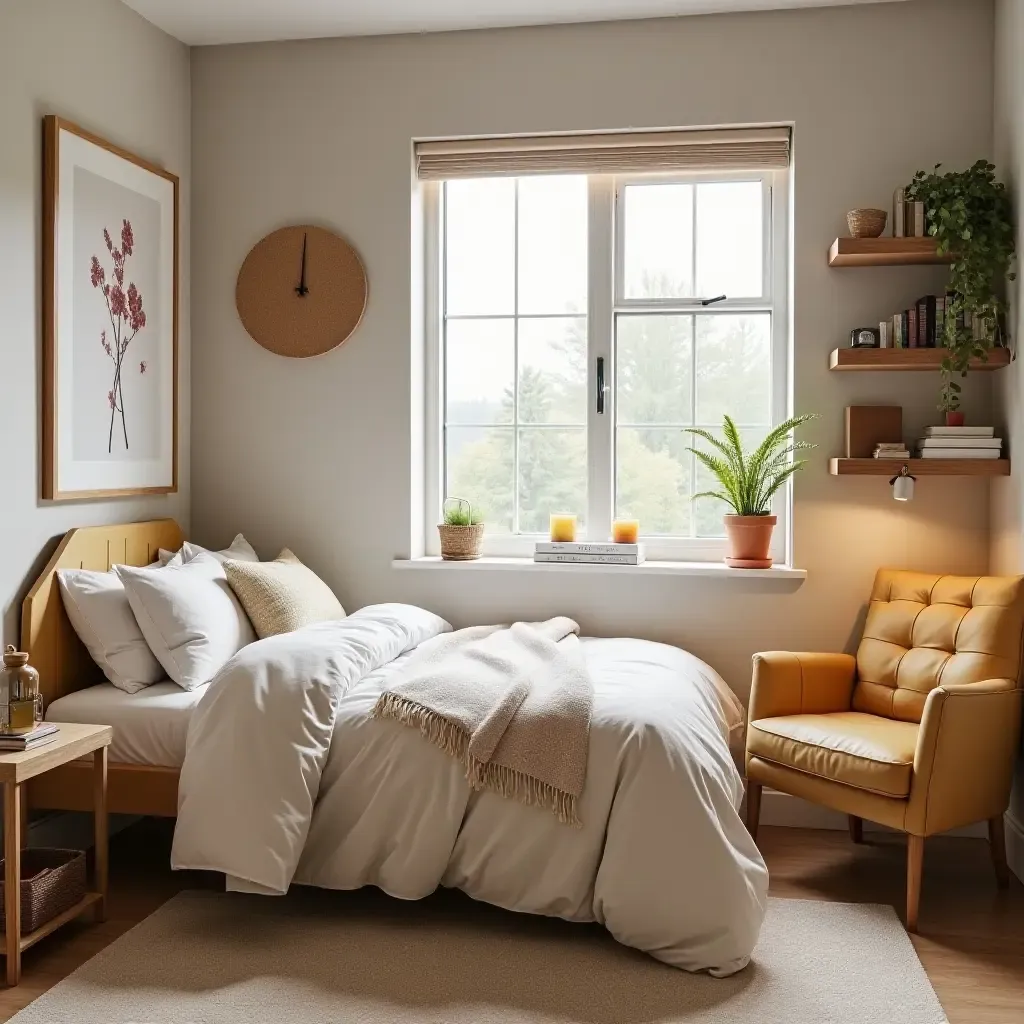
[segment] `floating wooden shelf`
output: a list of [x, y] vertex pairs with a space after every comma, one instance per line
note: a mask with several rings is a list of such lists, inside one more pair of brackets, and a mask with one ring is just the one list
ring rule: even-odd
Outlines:
[[886, 476], [896, 476], [903, 466], [907, 466], [910, 474], [916, 476], [1006, 476], [1010, 474], [1010, 459], [917, 459], [831, 458], [830, 463], [831, 475]]
[[[866, 348], [844, 347], [831, 350], [829, 366], [831, 370], [846, 371], [876, 371], [888, 370], [895, 371], [938, 370], [945, 351], [941, 348]], [[1005, 348], [995, 348], [989, 351], [987, 361], [971, 359], [970, 370], [994, 370], [1007, 366], [1010, 361], [1010, 351]]]
[[853, 238], [842, 237], [835, 239], [829, 251], [829, 266], [834, 267], [917, 265], [924, 264], [949, 264], [952, 260], [951, 256], [937, 254], [937, 242], [932, 237], [896, 238], [889, 237], [869, 238]]

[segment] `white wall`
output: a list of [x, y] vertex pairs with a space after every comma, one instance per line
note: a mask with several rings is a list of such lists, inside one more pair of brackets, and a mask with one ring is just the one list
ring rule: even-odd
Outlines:
[[[17, 640], [22, 596], [54, 548], [55, 540], [70, 527], [164, 516], [187, 522], [189, 505], [189, 340], [190, 78], [188, 49], [149, 24], [117, 0], [2, 0], [0, 7], [0, 380], [0, 531], [0, 598], [4, 643]], [[168, 497], [100, 502], [46, 503], [40, 499], [42, 305], [41, 250], [42, 117], [56, 112], [181, 176], [181, 275], [179, 493]]]
[[[892, 190], [937, 161], [960, 167], [991, 152], [993, 11], [989, 0], [915, 0], [907, 3], [613, 24], [209, 48], [193, 52], [194, 275], [193, 280], [193, 532], [199, 541], [220, 544], [242, 529], [268, 557], [286, 544], [317, 567], [350, 607], [392, 598], [426, 604], [461, 624], [558, 613], [574, 615], [589, 633], [637, 635], [682, 644], [717, 667], [741, 695], [749, 688], [749, 656], [758, 649], [848, 648], [876, 567], [887, 565], [957, 572], [982, 572], [988, 564], [988, 484], [975, 480], [921, 480], [914, 503], [894, 504], [885, 479], [838, 479], [827, 476], [826, 459], [841, 450], [844, 405], [876, 401], [903, 403], [908, 434], [935, 418], [937, 380], [917, 375], [829, 374], [826, 355], [856, 326], [873, 323], [941, 284], [944, 272], [929, 268], [830, 271], [824, 255], [850, 207], [890, 205]], [[815, 435], [821, 447], [795, 488], [796, 563], [810, 572], [803, 585], [662, 577], [634, 579], [479, 572], [454, 575], [393, 570], [390, 560], [409, 551], [412, 513], [411, 436], [421, 428], [412, 418], [413, 277], [410, 142], [413, 137], [785, 121], [795, 121], [795, 408], [823, 414]], [[250, 246], [275, 227], [309, 219], [347, 234], [365, 258], [371, 290], [366, 318], [348, 345], [316, 361], [290, 361], [268, 354], [246, 336], [233, 306], [235, 275]], [[988, 416], [992, 382], [979, 373], [969, 381], [967, 413]]]
[[[1024, 254], [1024, 226], [1021, 219], [1024, 208], [1024, 66], [1020, 63], [1024, 49], [1024, 0], [998, 0], [996, 7], [995, 97], [995, 159], [1001, 176], [1012, 190], [1017, 218], [1017, 251]], [[1010, 478], [999, 482], [992, 495], [992, 568], [993, 572], [1024, 573], [1024, 535], [1021, 530], [1024, 511], [1024, 469], [1018, 460]], [[1024, 374], [1019, 357], [1008, 369], [1000, 373], [996, 399], [1012, 457], [1024, 458]], [[1022, 757], [1009, 813], [1009, 837], [1013, 864], [1018, 874], [1024, 879], [1024, 761]], [[1024, 307], [1024, 283], [1018, 266], [1018, 279], [1010, 289], [1011, 323], [1018, 353], [1024, 324], [1020, 315]]]

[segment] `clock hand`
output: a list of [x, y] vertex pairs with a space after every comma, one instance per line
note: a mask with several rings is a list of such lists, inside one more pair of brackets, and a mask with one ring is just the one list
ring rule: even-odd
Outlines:
[[307, 241], [307, 236], [304, 232], [304, 235], [301, 262], [300, 279], [300, 283], [295, 289], [296, 293], [301, 297], [305, 297], [309, 290], [306, 284]]

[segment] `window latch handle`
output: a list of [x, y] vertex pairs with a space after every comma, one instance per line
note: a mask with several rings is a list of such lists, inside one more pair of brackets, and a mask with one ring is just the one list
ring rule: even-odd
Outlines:
[[596, 362], [596, 387], [597, 391], [596, 404], [596, 410], [598, 414], [604, 414], [605, 410], [605, 402], [606, 396], [610, 391], [610, 386], [605, 383], [605, 362], [604, 357], [598, 356]]
[[727, 299], [727, 294], [721, 294], [714, 297], [703, 299], [701, 301], [701, 306], [707, 307], [715, 303], [723, 301]]

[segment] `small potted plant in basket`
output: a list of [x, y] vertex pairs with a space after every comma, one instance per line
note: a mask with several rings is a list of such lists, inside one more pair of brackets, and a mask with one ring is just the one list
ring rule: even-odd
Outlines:
[[473, 560], [480, 557], [484, 528], [483, 518], [479, 510], [475, 510], [467, 498], [449, 497], [443, 503], [443, 522], [438, 525], [441, 548], [441, 557], [445, 560]]
[[788, 420], [772, 430], [753, 452], [745, 452], [738, 429], [730, 416], [724, 416], [723, 441], [702, 428], [687, 428], [688, 432], [705, 440], [715, 450], [688, 449], [715, 475], [722, 490], [697, 493], [692, 500], [711, 496], [725, 502], [734, 512], [723, 517], [729, 545], [729, 554], [724, 561], [732, 568], [769, 568], [773, 564], [769, 552], [777, 517], [771, 514], [771, 498], [807, 460], [790, 458], [795, 452], [815, 447], [812, 443], [794, 440], [791, 435], [795, 428], [815, 416], [803, 415]]

